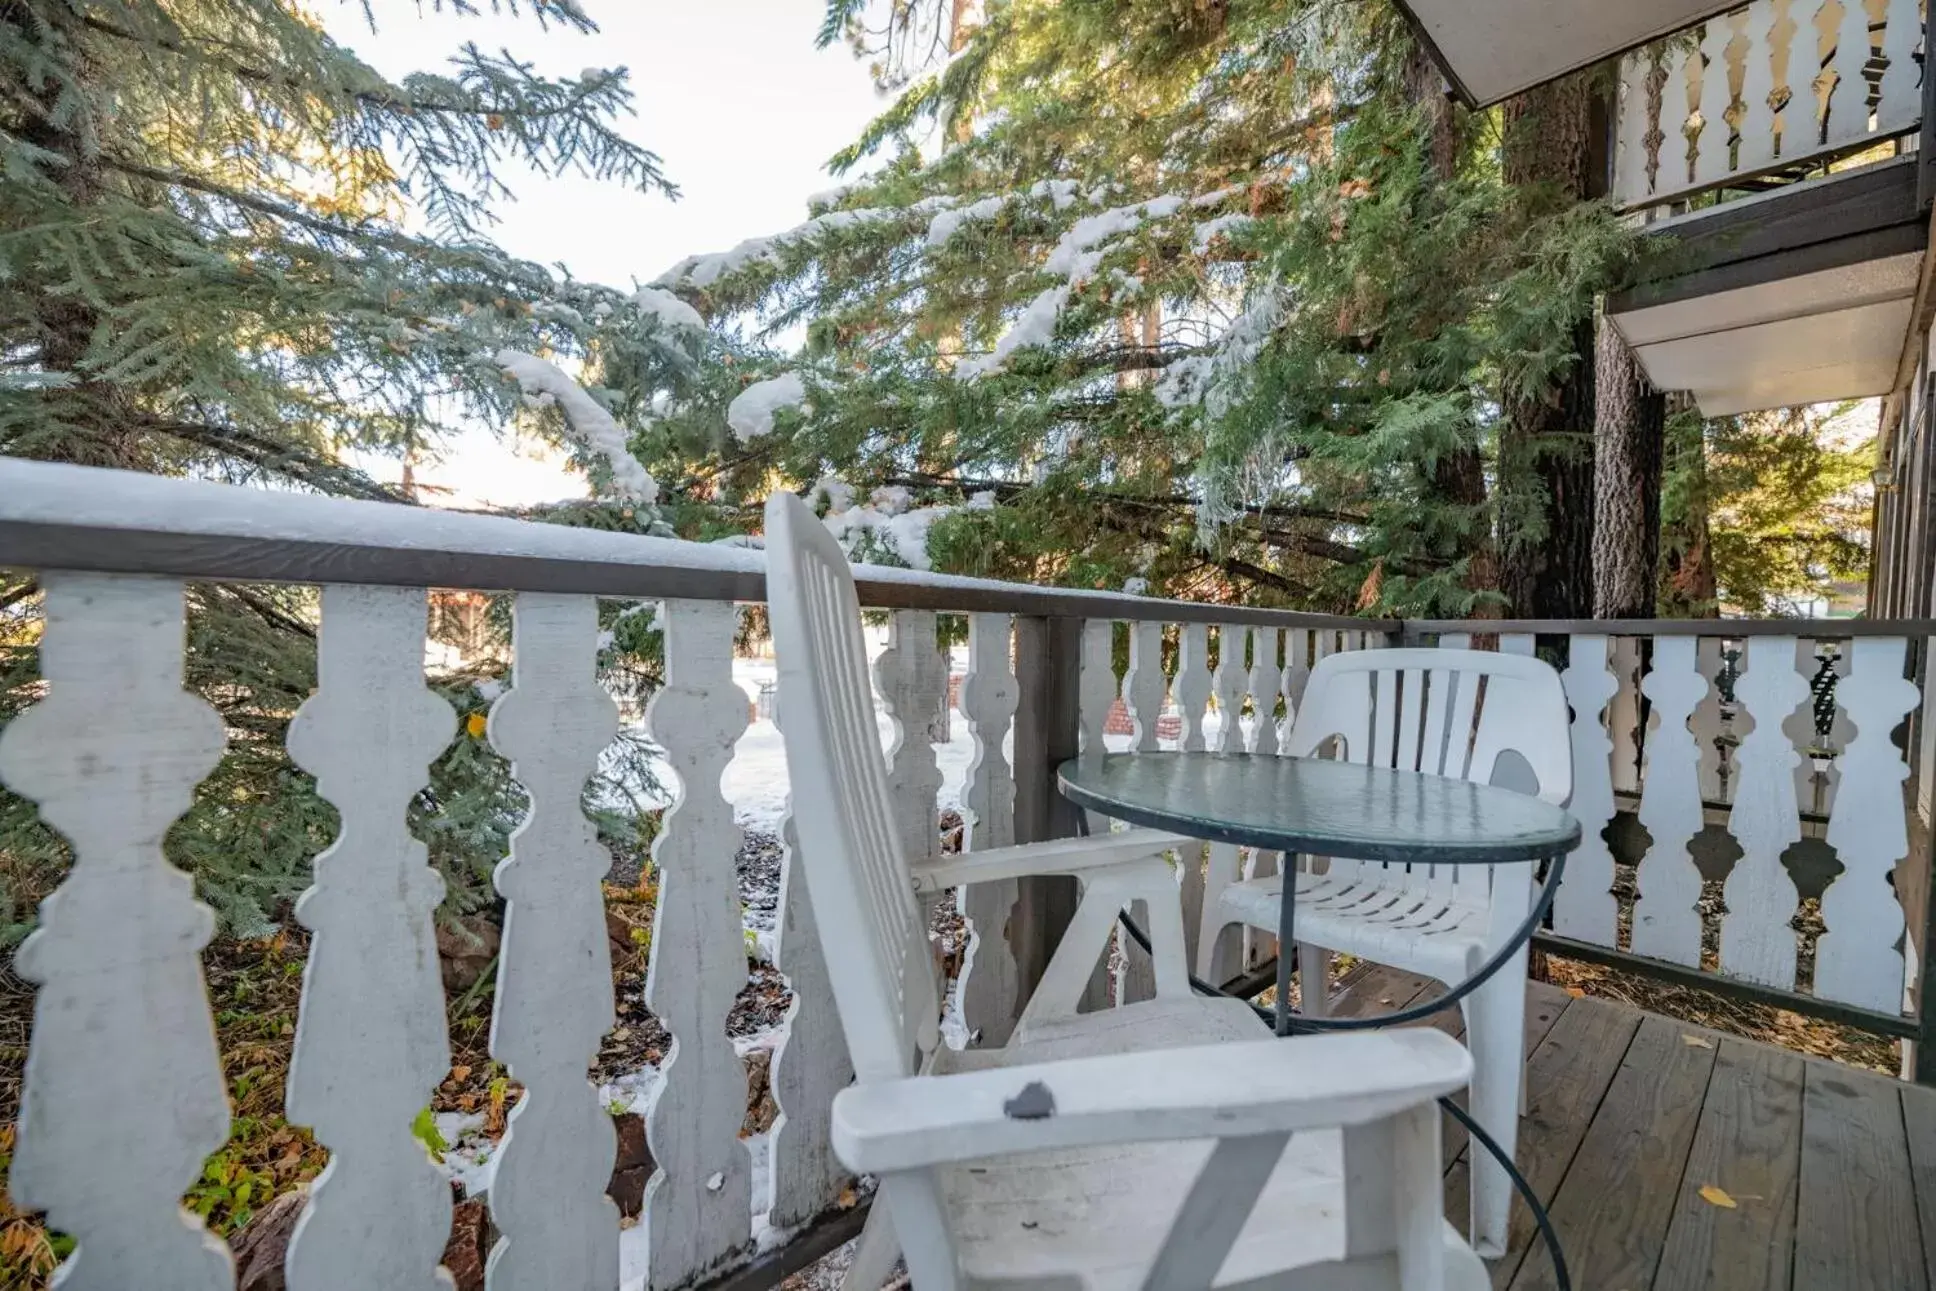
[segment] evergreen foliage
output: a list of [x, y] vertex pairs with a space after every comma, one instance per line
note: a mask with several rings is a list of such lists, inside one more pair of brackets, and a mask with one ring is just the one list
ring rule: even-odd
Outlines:
[[[709, 468], [726, 498], [752, 500], [772, 478], [908, 488], [923, 500], [956, 504], [987, 489], [1002, 505], [958, 512], [936, 526], [933, 552], [950, 569], [1031, 580], [1117, 587], [1136, 577], [1166, 594], [1382, 613], [1461, 614], [1497, 601], [1468, 563], [1500, 521], [1493, 497], [1449, 496], [1439, 466], [1461, 452], [1495, 464], [1502, 402], [1537, 395], [1581, 358], [1570, 343], [1601, 292], [1630, 266], [1635, 241], [1602, 204], [1563, 203], [1502, 181], [1499, 115], [1454, 114], [1451, 173], [1441, 174], [1409, 72], [1417, 51], [1388, 0], [1241, 0], [1202, 6], [1134, 0], [1006, 0], [948, 42], [920, 39], [963, 6], [896, 5], [871, 29], [868, 6], [834, 0], [824, 37], [845, 33], [900, 96], [834, 165], [877, 167], [788, 234], [679, 264], [660, 281], [761, 343], [804, 328], [800, 356], [763, 355], [742, 382], [797, 367], [811, 394], [766, 436], [726, 444]], [[954, 56], [922, 69], [906, 63], [951, 46]]]
[[[614, 477], [610, 456], [564, 418], [555, 394], [522, 388], [499, 364], [506, 350], [580, 363], [593, 400], [622, 426], [645, 425], [653, 402], [701, 384], [723, 342], [679, 320], [663, 299], [581, 282], [507, 255], [488, 241], [488, 203], [504, 195], [506, 162], [674, 195], [654, 156], [620, 131], [632, 99], [623, 67], [548, 79], [512, 53], [465, 46], [444, 70], [388, 80], [330, 37], [296, 0], [6, 0], [0, 14], [0, 348], [0, 453], [369, 498], [410, 500], [353, 465], [372, 456], [426, 461], [464, 425], [523, 423], [571, 443], [605, 500], [541, 517], [668, 534], [675, 516]], [[224, 711], [231, 750], [169, 842], [231, 929], [256, 930], [308, 882], [308, 861], [335, 831], [334, 815], [281, 749], [288, 718], [314, 685], [315, 600], [310, 590], [199, 586], [191, 592], [189, 683]], [[505, 767], [469, 734], [438, 765], [419, 807], [425, 836], [461, 910], [489, 899], [488, 876], [519, 810]], [[22, 801], [0, 792], [0, 921], [16, 935], [65, 858]], [[32, 582], [0, 575], [0, 723], [36, 696], [38, 604]], [[633, 691], [653, 672], [657, 638], [639, 624], [617, 632], [607, 665]], [[593, 28], [576, 0], [493, 0], [543, 30]], [[439, 683], [464, 716], [483, 710], [476, 683], [502, 669], [488, 651]], [[619, 753], [620, 775], [644, 766], [636, 735]]]

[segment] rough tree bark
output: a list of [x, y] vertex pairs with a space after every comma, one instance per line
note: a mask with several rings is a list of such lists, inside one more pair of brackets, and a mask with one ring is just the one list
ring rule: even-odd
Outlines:
[[[1499, 460], [1501, 585], [1515, 617], [1570, 619], [1589, 617], [1594, 606], [1592, 589], [1594, 364], [1594, 325], [1590, 316], [1575, 327], [1569, 339], [1573, 360], [1543, 391], [1506, 391]], [[1580, 73], [1509, 100], [1504, 109], [1503, 177], [1508, 184], [1526, 191], [1527, 201], [1562, 206], [1588, 198], [1594, 189], [1593, 95], [1588, 74]]]
[[1633, 353], [1610, 321], [1602, 319], [1596, 358], [1597, 409], [1594, 460], [1594, 525], [1592, 539], [1593, 616], [1600, 619], [1649, 618], [1655, 614], [1660, 574], [1660, 510], [1664, 447], [1665, 397], [1652, 388]]
[[[1487, 484], [1477, 438], [1435, 463], [1433, 489], [1450, 505], [1466, 510], [1474, 519], [1473, 531], [1468, 538], [1466, 588], [1474, 593], [1499, 590], [1498, 559], [1489, 524], [1486, 520]], [[1424, 115], [1433, 178], [1442, 181], [1452, 179], [1457, 165], [1458, 147], [1454, 105], [1447, 94], [1440, 71], [1423, 49], [1414, 45], [1405, 65], [1406, 95]], [[1498, 617], [1499, 608], [1494, 600], [1484, 600], [1475, 605], [1474, 617]]]

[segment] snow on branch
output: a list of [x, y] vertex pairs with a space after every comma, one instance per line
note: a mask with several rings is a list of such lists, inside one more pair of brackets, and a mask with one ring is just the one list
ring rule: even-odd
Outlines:
[[507, 347], [496, 352], [495, 363], [518, 382], [528, 405], [540, 408], [558, 405], [575, 437], [587, 449], [605, 460], [611, 472], [616, 495], [648, 505], [657, 501], [658, 487], [652, 476], [630, 452], [625, 433], [612, 416], [581, 385], [548, 360]]
[[691, 305], [670, 292], [657, 286], [640, 286], [634, 293], [633, 302], [641, 312], [651, 315], [662, 324], [672, 327], [683, 327], [698, 331], [706, 331], [705, 320]]
[[776, 262], [787, 247], [832, 231], [937, 212], [953, 205], [955, 198], [936, 197], [922, 200], [907, 208], [863, 208], [825, 212], [781, 233], [747, 239], [727, 251], [686, 257], [654, 281], [654, 286], [664, 288], [685, 285], [704, 289], [729, 274], [759, 261]]
[[788, 372], [779, 376], [748, 386], [732, 401], [727, 410], [727, 423], [741, 443], [769, 435], [773, 431], [775, 414], [782, 409], [798, 407], [806, 401], [808, 391], [798, 372]]
[[1046, 344], [1052, 339], [1056, 324], [1075, 287], [1094, 276], [1110, 246], [1155, 220], [1170, 218], [1185, 207], [1186, 199], [1172, 194], [1163, 196], [1106, 210], [1078, 219], [1062, 236], [1043, 264], [1044, 271], [1064, 278], [1064, 282], [1041, 292], [1027, 305], [1015, 326], [1001, 337], [989, 354], [961, 361], [952, 371], [957, 380], [971, 380], [1003, 368], [1016, 350]]

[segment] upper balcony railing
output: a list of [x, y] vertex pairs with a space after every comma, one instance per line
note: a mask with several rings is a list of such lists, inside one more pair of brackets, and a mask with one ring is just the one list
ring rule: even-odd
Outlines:
[[[340, 813], [341, 828], [296, 916], [313, 931], [286, 1108], [331, 1154], [288, 1255], [289, 1285], [392, 1286], [412, 1267], [426, 1287], [449, 1221], [449, 1193], [410, 1131], [451, 1061], [431, 919], [440, 888], [404, 811], [454, 732], [455, 714], [425, 686], [428, 589], [510, 593], [512, 682], [493, 702], [487, 736], [531, 801], [495, 883], [507, 907], [490, 1051], [525, 1088], [488, 1193], [500, 1240], [492, 1291], [613, 1283], [669, 1291], [714, 1279], [851, 1228], [849, 1184], [829, 1145], [831, 1099], [851, 1078], [805, 888], [783, 871], [776, 959], [795, 998], [771, 1080], [780, 1113], [756, 1175], [741, 1129], [745, 1074], [724, 1024], [747, 974], [734, 860], [741, 839], [720, 780], [748, 728], [748, 699], [732, 677], [737, 603], [764, 599], [761, 552], [372, 503], [350, 502], [0, 458], [0, 566], [37, 571], [42, 591], [44, 696], [0, 734], [0, 777], [72, 843], [76, 860], [15, 965], [40, 988], [10, 1193], [79, 1241], [80, 1283], [229, 1291], [223, 1247], [180, 1216], [181, 1195], [228, 1132], [228, 1106], [199, 966], [213, 923], [162, 844], [233, 733], [183, 684], [185, 584], [200, 579], [317, 586], [318, 687], [290, 723], [289, 751]], [[1395, 623], [1035, 587], [869, 567], [858, 570], [862, 603], [886, 611], [892, 640], [873, 677], [888, 726], [896, 832], [913, 858], [940, 850], [941, 747], [965, 737], [964, 844], [972, 850], [1074, 833], [1078, 814], [1054, 792], [1054, 765], [1085, 747], [1274, 752], [1322, 655], [1411, 641], [1541, 652], [1564, 666], [1583, 847], [1569, 865], [1546, 944], [1916, 1039], [1924, 1022], [1904, 1004], [1924, 926], [1928, 858], [1912, 851], [1902, 789], [1922, 730], [1926, 622]], [[603, 1197], [614, 1143], [586, 1069], [614, 1015], [599, 883], [609, 860], [592, 838], [579, 799], [620, 719], [596, 677], [599, 598], [659, 603], [666, 674], [643, 719], [679, 789], [654, 846], [660, 880], [645, 1001], [673, 1036], [645, 1127], [658, 1178], [626, 1237]], [[966, 1031], [999, 1044], [1056, 928], [1048, 895], [1007, 883], [957, 894], [976, 944], [950, 997]], [[1238, 872], [1269, 873], [1282, 859], [1215, 844], [1177, 866], [1193, 960], [1217, 886]], [[951, 735], [949, 667], [937, 615], [955, 615], [969, 655]], [[1148, 997], [1150, 969], [1132, 945], [1103, 993], [1118, 1004]], [[1275, 952], [1256, 939], [1214, 956], [1232, 973]]]
[[1616, 125], [1614, 195], [1622, 209], [1645, 208], [1914, 132], [1923, 118], [1924, 0], [1757, 0], [1753, 3], [1626, 56], [1621, 63]]

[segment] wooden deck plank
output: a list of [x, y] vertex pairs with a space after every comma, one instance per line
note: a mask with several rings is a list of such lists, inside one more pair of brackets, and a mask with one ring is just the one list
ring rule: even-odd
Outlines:
[[1384, 965], [1364, 963], [1346, 975], [1331, 1002], [1332, 1015], [1342, 1017], [1361, 1017], [1394, 1012], [1405, 1007], [1431, 984], [1429, 979]]
[[1926, 1276], [1931, 1286], [1936, 1288], [1936, 1090], [1905, 1084], [1900, 1090], [1911, 1166], [1911, 1179], [1921, 1228]]
[[[1598, 999], [1574, 999], [1561, 1011], [1529, 1063], [1530, 1111], [1520, 1122], [1517, 1164], [1541, 1202], [1550, 1205], [1575, 1158], [1593, 1115], [1619, 1070], [1643, 1018], [1639, 1012]], [[1491, 1265], [1494, 1287], [1504, 1288], [1512, 1279], [1536, 1236], [1531, 1214], [1522, 1201], [1515, 1200], [1506, 1256]], [[1455, 1226], [1464, 1229], [1469, 1211], [1469, 1177], [1463, 1159], [1447, 1172], [1445, 1213]], [[1591, 1286], [1574, 1277], [1575, 1287]]]
[[[1684, 1024], [1652, 1015], [1644, 1017], [1548, 1209], [1560, 1237], [1574, 1287], [1608, 1289], [1649, 1287], [1657, 1268], [1715, 1059], [1715, 1049], [1683, 1044]], [[1533, 1242], [1510, 1285], [1513, 1291], [1552, 1291], [1557, 1285], [1553, 1263], [1543, 1242]]]
[[1808, 1062], [1805, 1071], [1799, 1192], [1793, 1284], [1798, 1288], [1833, 1288], [1837, 1291], [1926, 1291], [1929, 1284], [1913, 1187], [1902, 1099], [1896, 1082], [1826, 1063]]
[[[1545, 983], [1529, 982], [1525, 1021], [1525, 1039], [1523, 1054], [1529, 1065], [1533, 1055], [1571, 999], [1563, 989]], [[1462, 1160], [1467, 1148], [1468, 1134], [1462, 1125], [1449, 1116], [1445, 1116], [1442, 1159], [1448, 1173]], [[1452, 1097], [1462, 1109], [1468, 1106], [1468, 1092], [1462, 1089]], [[1458, 1014], [1460, 1022], [1455, 1038], [1463, 1038], [1463, 1014]], [[1531, 1075], [1530, 1070], [1524, 1075], [1529, 1084], [1529, 1099]], [[1455, 1223], [1463, 1224], [1463, 1216], [1455, 1218]]]
[[[1689, 1027], [1682, 1033], [1717, 1046], [1717, 1056], [1652, 1291], [1789, 1291], [1801, 1153], [1802, 1095], [1805, 1063], [1801, 1056]], [[1703, 1187], [1720, 1188], [1736, 1203], [1732, 1209], [1709, 1202], [1699, 1194]]]

